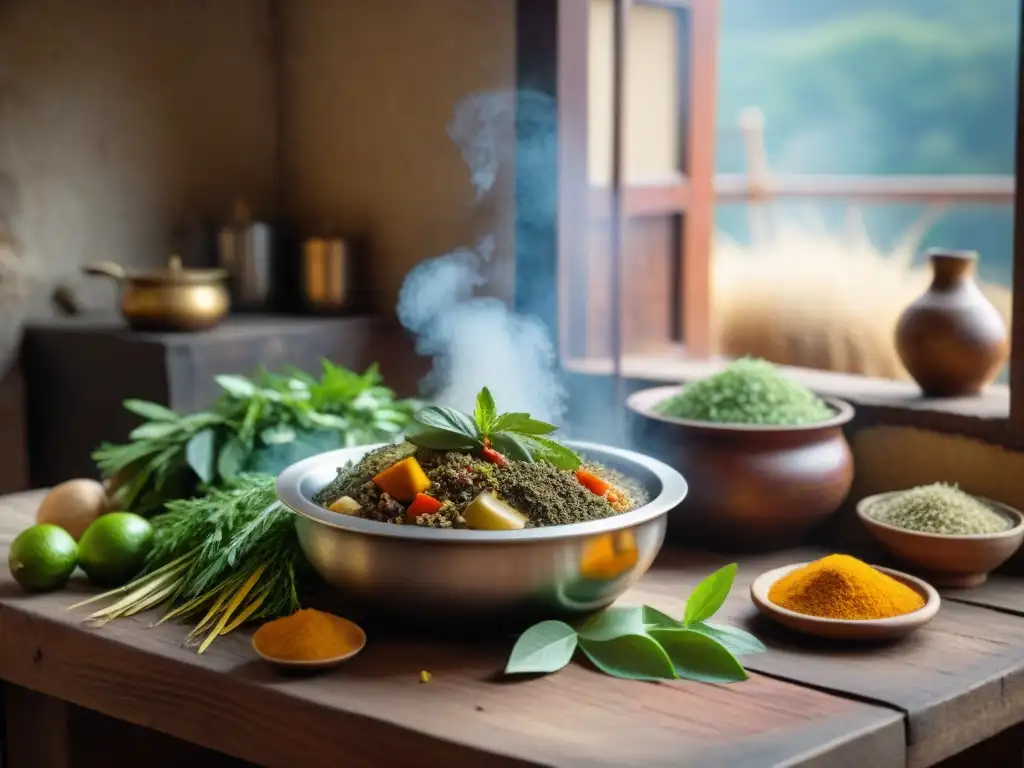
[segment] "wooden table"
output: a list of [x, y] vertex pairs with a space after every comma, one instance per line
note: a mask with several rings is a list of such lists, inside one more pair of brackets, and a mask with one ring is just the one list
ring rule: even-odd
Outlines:
[[[1024, 584], [994, 577], [988, 586], [948, 596], [935, 622], [903, 642], [870, 648], [809, 642], [761, 621], [750, 604], [746, 586], [763, 568], [816, 555], [802, 550], [741, 561], [738, 582], [724, 610], [731, 621], [755, 630], [770, 651], [743, 659], [753, 674], [748, 682], [723, 687], [689, 682], [643, 683], [612, 679], [578, 663], [548, 677], [510, 682], [497, 676], [513, 640], [481, 646], [479, 642], [373, 638], [361, 656], [335, 671], [315, 677], [284, 677], [255, 659], [244, 631], [221, 639], [202, 657], [180, 645], [188, 629], [173, 624], [152, 628], [149, 615], [89, 630], [67, 608], [87, 588], [77, 583], [68, 591], [26, 597], [3, 569], [0, 579], [0, 679], [6, 682], [8, 768], [148, 764], [304, 766], [438, 765], [457, 766], [850, 766], [878, 768], [934, 765], [960, 754], [946, 765], [972, 765], [987, 758], [999, 766], [1021, 764], [1024, 694]], [[649, 574], [624, 599], [679, 613], [689, 589], [724, 558], [667, 549]], [[0, 498], [0, 555], [15, 534], [31, 522], [38, 492]], [[135, 756], [120, 763], [82, 755], [90, 746], [98, 754], [112, 746], [118, 755], [134, 748]], [[189, 744], [215, 751], [184, 758]], [[432, 672], [430, 683], [420, 683], [420, 670]]]

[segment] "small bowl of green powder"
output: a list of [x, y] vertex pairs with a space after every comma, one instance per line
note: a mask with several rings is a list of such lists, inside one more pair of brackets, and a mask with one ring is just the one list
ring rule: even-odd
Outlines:
[[733, 361], [711, 376], [679, 386], [657, 387], [636, 392], [627, 399], [634, 446], [659, 458], [693, 479], [689, 495], [669, 524], [669, 534], [695, 543], [739, 549], [771, 549], [795, 544], [838, 508], [851, 488], [854, 463], [842, 427], [854, 417], [853, 407], [843, 401], [821, 397], [786, 376], [775, 366], [763, 360], [747, 358]]
[[990, 572], [1010, 558], [1024, 542], [1024, 516], [1018, 511], [1001, 503], [965, 493], [954, 485], [935, 483], [897, 492], [874, 495], [861, 500], [857, 507], [858, 515], [875, 538], [894, 555], [926, 572], [934, 585], [966, 588], [983, 583]]

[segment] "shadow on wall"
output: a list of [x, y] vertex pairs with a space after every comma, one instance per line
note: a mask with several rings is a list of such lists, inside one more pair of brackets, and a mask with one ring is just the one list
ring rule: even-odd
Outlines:
[[[778, 216], [771, 221], [770, 231], [751, 246], [742, 245], [719, 234], [714, 247], [713, 281], [714, 335], [718, 353], [727, 356], [757, 355], [778, 364], [895, 379], [909, 378], [895, 350], [894, 331], [900, 312], [926, 290], [931, 278], [930, 268], [912, 265], [925, 226], [908, 231], [893, 252], [884, 253], [871, 243], [859, 217], [852, 220], [846, 232], [829, 232], [825, 228]], [[1003, 286], [978, 283], [1010, 326], [1012, 292]]]

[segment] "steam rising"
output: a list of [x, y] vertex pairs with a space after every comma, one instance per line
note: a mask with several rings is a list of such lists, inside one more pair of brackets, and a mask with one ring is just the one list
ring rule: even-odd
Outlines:
[[[432, 368], [420, 389], [436, 403], [471, 412], [478, 390], [487, 385], [501, 411], [525, 411], [542, 420], [559, 423], [565, 411], [565, 392], [558, 378], [556, 353], [546, 327], [539, 319], [514, 313], [499, 299], [475, 295], [486, 282], [481, 269], [495, 251], [493, 235], [486, 233], [474, 248], [466, 248], [424, 261], [407, 274], [399, 295], [397, 313], [401, 324], [416, 336], [418, 353], [434, 358]], [[459, 103], [448, 131], [467, 164], [478, 203], [483, 200], [503, 173], [516, 173], [516, 153], [520, 154], [517, 187], [532, 190], [530, 164], [548, 159], [555, 139], [552, 100], [543, 94], [502, 93], [473, 94]], [[552, 189], [544, 194], [517, 199], [517, 238], [531, 237], [534, 222], [548, 222], [555, 198]], [[516, 122], [529, 128], [525, 142], [516, 147]], [[552, 286], [536, 285], [539, 295], [553, 296]], [[517, 248], [530, 248], [531, 244], [519, 242]]]

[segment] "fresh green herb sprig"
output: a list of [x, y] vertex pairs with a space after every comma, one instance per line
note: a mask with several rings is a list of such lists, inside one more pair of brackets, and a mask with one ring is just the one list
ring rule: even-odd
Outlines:
[[293, 515], [277, 502], [274, 476], [244, 475], [230, 481], [229, 488], [214, 490], [204, 496], [167, 503], [168, 512], [154, 518], [154, 542], [143, 574], [130, 583], [77, 604], [73, 608], [104, 601], [110, 603], [86, 617], [86, 621], [99, 625], [163, 605], [166, 611], [158, 623], [203, 616], [186, 639], [186, 644], [198, 644], [200, 654], [217, 638], [251, 620], [289, 615], [299, 609], [298, 583], [306, 565], [295, 532]]
[[561, 469], [576, 470], [582, 461], [574, 451], [547, 436], [557, 430], [556, 426], [532, 418], [530, 414], [521, 412], [499, 413], [491, 393], [486, 387], [478, 393], [474, 414], [470, 416], [450, 408], [439, 406], [428, 406], [414, 415], [414, 424], [404, 438], [418, 447], [436, 450], [475, 452], [490, 447], [511, 459], [525, 462], [544, 461]]
[[744, 680], [748, 676], [737, 656], [764, 651], [766, 647], [751, 634], [732, 626], [710, 623], [710, 619], [724, 603], [733, 583], [737, 567], [735, 562], [720, 569], [703, 580], [688, 597], [683, 619], [677, 620], [650, 606], [611, 607], [593, 616], [577, 629], [564, 622], [552, 620], [541, 622], [526, 630], [514, 645], [504, 674], [552, 673], [566, 667], [579, 649], [599, 670], [616, 677], [639, 680], [677, 679], [682, 678], [704, 682], [725, 683]]
[[410, 400], [396, 400], [394, 392], [383, 386], [376, 365], [359, 374], [324, 361], [320, 379], [292, 368], [278, 375], [264, 371], [252, 379], [231, 374], [214, 377], [222, 392], [209, 410], [183, 416], [153, 402], [126, 400], [125, 408], [147, 420], [129, 435], [129, 442], [121, 445], [104, 444], [92, 454], [103, 477], [112, 481], [116, 506], [142, 514], [157, 512], [167, 501], [192, 495], [198, 487], [214, 487], [247, 472], [274, 474], [295, 461], [315, 453], [332, 449], [393, 439], [407, 427], [418, 404]]

